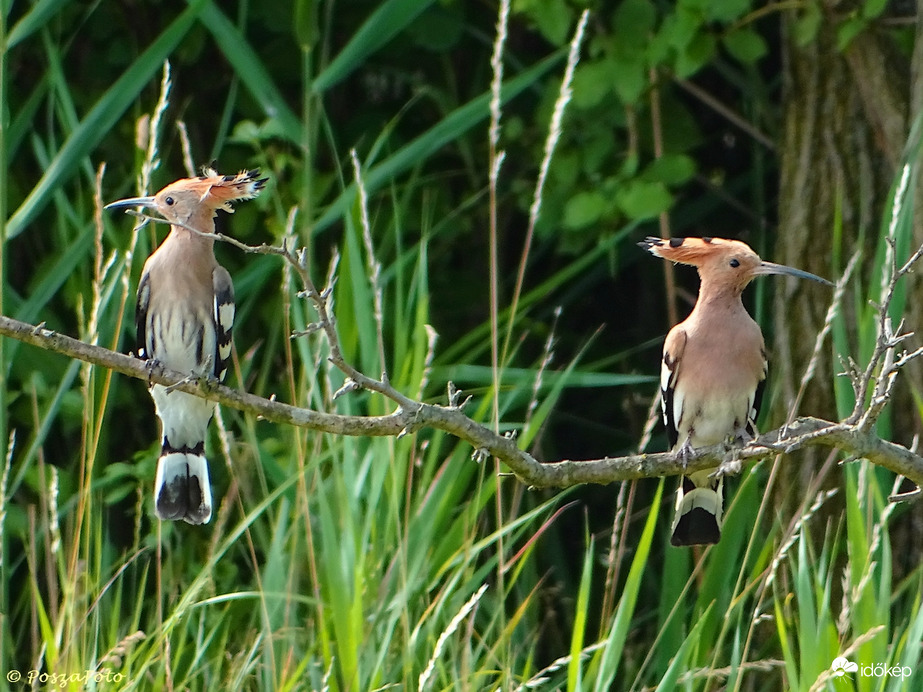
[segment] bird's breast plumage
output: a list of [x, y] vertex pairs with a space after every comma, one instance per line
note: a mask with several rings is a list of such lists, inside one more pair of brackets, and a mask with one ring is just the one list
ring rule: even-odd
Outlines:
[[668, 336], [664, 356], [663, 388], [666, 424], [670, 430], [672, 446], [677, 447], [687, 441], [694, 447], [717, 444], [745, 429], [752, 433], [758, 399], [758, 391], [766, 373], [766, 364], [763, 340], [759, 327], [746, 313], [733, 315], [733, 329], [725, 328], [728, 323], [721, 315], [701, 315], [694, 312], [690, 318], [675, 327]]

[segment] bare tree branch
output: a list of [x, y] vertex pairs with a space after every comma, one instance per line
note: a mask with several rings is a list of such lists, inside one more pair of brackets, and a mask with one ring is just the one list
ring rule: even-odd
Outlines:
[[396, 411], [386, 416], [351, 416], [319, 412], [232, 389], [211, 380], [193, 380], [185, 375], [136, 358], [83, 342], [47, 329], [0, 316], [0, 334], [54, 352], [113, 370], [135, 378], [172, 387], [275, 422], [341, 435], [362, 436], [397, 436], [426, 427], [444, 431], [472, 445], [476, 453], [496, 456], [522, 481], [536, 488], [563, 488], [585, 483], [606, 484], [618, 481], [682, 474], [726, 464], [732, 467], [735, 462], [753, 461], [811, 446], [838, 447], [851, 458], [863, 458], [908, 478], [919, 487], [912, 492], [890, 498], [894, 500], [916, 499], [923, 481], [923, 458], [900, 445], [883, 440], [856, 424], [831, 422], [814, 418], [799, 418], [783, 428], [765, 433], [744, 447], [730, 450], [721, 445], [696, 450], [696, 457], [685, 466], [671, 453], [641, 454], [584, 461], [564, 460], [544, 464], [518, 448], [513, 439], [497, 434], [467, 417], [457, 405], [442, 406], [417, 402], [402, 395], [393, 396], [391, 387], [350, 369], [357, 384], [382, 393], [398, 403]]
[[[583, 461], [566, 460], [543, 463], [519, 448], [512, 436], [501, 435], [465, 416], [457, 388], [449, 381], [446, 406], [421, 403], [394, 389], [384, 371], [380, 379], [371, 378], [354, 367], [343, 357], [334, 317], [328, 307], [336, 273], [332, 271], [326, 288], [319, 292], [310, 275], [305, 249], [291, 250], [286, 239], [280, 246], [249, 246], [223, 234], [206, 234], [189, 227], [192, 232], [226, 242], [248, 253], [277, 255], [286, 260], [301, 280], [302, 290], [297, 294], [310, 302], [319, 318], [305, 330], [291, 335], [295, 339], [322, 329], [329, 346], [329, 361], [347, 377], [337, 396], [359, 389], [376, 392], [395, 403], [396, 411], [386, 416], [351, 416], [320, 412], [234, 390], [212, 379], [196, 378], [164, 368], [160, 363], [142, 360], [90, 344], [0, 315], [0, 334], [133, 377], [200, 396], [271, 421], [340, 435], [363, 436], [400, 436], [424, 427], [442, 430], [472, 445], [474, 459], [495, 456], [524, 482], [534, 487], [566, 487], [586, 483], [607, 484], [613, 482], [671, 475], [681, 475], [718, 466], [718, 473], [738, 473], [742, 462], [758, 460], [810, 446], [839, 447], [849, 460], [864, 458], [914, 482], [915, 490], [890, 497], [893, 502], [919, 498], [923, 484], [923, 458], [905, 447], [877, 437], [874, 423], [890, 398], [896, 376], [902, 366], [923, 354], [923, 348], [909, 352], [896, 349], [911, 334], [902, 332], [902, 323], [894, 330], [888, 315], [896, 284], [923, 254], [923, 246], [899, 267], [893, 253], [893, 236], [888, 270], [883, 278], [876, 348], [863, 372], [851, 360], [848, 367], [857, 402], [849, 418], [839, 423], [813, 418], [797, 418], [776, 430], [763, 434], [743, 447], [729, 448], [723, 444], [695, 450], [694, 459], [682, 461], [672, 453], [642, 454]], [[841, 296], [850, 271], [846, 272], [839, 282], [837, 296]], [[143, 219], [160, 222], [165, 220], [135, 212], [128, 212]], [[832, 322], [833, 306], [826, 321]]]

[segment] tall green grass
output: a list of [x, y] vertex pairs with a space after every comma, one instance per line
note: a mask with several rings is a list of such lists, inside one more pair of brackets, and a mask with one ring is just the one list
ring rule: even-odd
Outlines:
[[[760, 508], [770, 465], [747, 469], [734, 486], [722, 543], [699, 554], [666, 545], [673, 479], [638, 484], [612, 505], [613, 535], [593, 533], [583, 490], [535, 493], [442, 433], [423, 430], [399, 438], [346, 438], [279, 427], [224, 409], [208, 441], [220, 509], [208, 527], [153, 522], [149, 504], [157, 433], [126, 446], [119, 429], [125, 406], [151, 409], [142, 385], [6, 341], [0, 355], [2, 419], [20, 421], [0, 479], [0, 668], [63, 674], [109, 671], [97, 689], [582, 690], [841, 689], [829, 676], [833, 657], [914, 668], [910, 680], [853, 679], [854, 689], [916, 689], [922, 628], [920, 569], [894, 584], [888, 531], [901, 509], [886, 504], [891, 480], [860, 462], [842, 468], [845, 517], [826, 517], [821, 486], [805, 488], [803, 507], [794, 520]], [[49, 247], [24, 291], [3, 284], [3, 313], [127, 350], [133, 288], [157, 228], [128, 237], [126, 218], [96, 218], [99, 203], [133, 190], [135, 183], [104, 177], [97, 193], [97, 151], [113, 126], [145, 98], [165, 60], [201, 23], [267, 121], [258, 126], [221, 117], [215, 146], [251, 132], [249, 165], [260, 164], [274, 178], [266, 195], [239, 208], [231, 228], [254, 242], [291, 236], [310, 247], [317, 283], [333, 284], [332, 305], [346, 358], [372, 376], [386, 369], [395, 387], [410, 395], [443, 402], [450, 379], [472, 395], [467, 414], [488, 424], [495, 394], [502, 431], [515, 430], [524, 449], [537, 443], [567, 388], [646, 386], [654, 378], [603, 371], [575, 356], [553, 359], [553, 330], [537, 357], [511, 347], [498, 385], [485, 363], [493, 336], [488, 318], [451, 343], [432, 339], [432, 248], [454, 238], [451, 223], [434, 215], [425, 163], [434, 152], [488, 122], [487, 91], [445, 112], [437, 125], [393, 149], [385, 131], [363, 154], [374, 252], [381, 265], [382, 321], [377, 322], [356, 186], [346, 165], [326, 206], [319, 208], [313, 158], [321, 145], [346, 162], [323, 112], [323, 93], [370, 59], [389, 37], [398, 36], [427, 4], [390, 0], [374, 11], [343, 49], [315, 64], [311, 48], [324, 26], [308, 2], [298, 3], [306, 70], [301, 113], [292, 110], [245, 29], [212, 1], [189, 3], [84, 115], [60, 68], [65, 51], [43, 27], [63, 3], [38, 2], [11, 27], [0, 25], [10, 52], [22, 44], [41, 45], [49, 68], [26, 101], [11, 108], [8, 127], [0, 128], [0, 158], [35, 157], [45, 172], [28, 191], [0, 175], [4, 254], [41, 222]], [[221, 247], [223, 261], [237, 265], [238, 331], [234, 365], [237, 385], [313, 408], [357, 415], [388, 412], [393, 404], [363, 391], [332, 399], [344, 377], [327, 362], [329, 349], [320, 332], [289, 341], [289, 333], [317, 320], [290, 272], [276, 257], [241, 257]], [[523, 334], [538, 311], [590, 267], [627, 246], [637, 228], [632, 224], [563, 266], [520, 297], [512, 334]], [[532, 88], [563, 63], [558, 53], [507, 78], [504, 99]], [[38, 110], [54, 113], [55, 131], [31, 131]], [[147, 148], [131, 152], [139, 172], [158, 158]], [[239, 92], [232, 91], [223, 113], [237, 113]], [[859, 343], [869, 344], [871, 320], [865, 319]], [[853, 353], [838, 327], [836, 349]], [[511, 313], [500, 309], [497, 322], [505, 329]], [[8, 221], [3, 204], [19, 200]], [[169, 114], [154, 136], [165, 137]], [[80, 441], [63, 452], [59, 440]], [[155, 180], [175, 175], [155, 169]]]

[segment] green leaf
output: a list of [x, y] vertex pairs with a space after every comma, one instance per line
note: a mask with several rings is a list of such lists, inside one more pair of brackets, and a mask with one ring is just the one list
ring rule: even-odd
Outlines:
[[626, 215], [633, 219], [643, 219], [655, 217], [669, 208], [673, 201], [673, 197], [662, 182], [647, 182], [640, 180], [634, 180], [616, 194], [616, 202]]
[[818, 33], [822, 18], [822, 14], [818, 5], [812, 2], [806, 5], [804, 10], [796, 20], [794, 24], [794, 37], [797, 45], [803, 47], [814, 40]]
[[844, 21], [837, 29], [837, 46], [838, 50], [843, 51], [848, 47], [851, 42], [868, 24], [867, 20], [861, 16], [855, 15]]
[[703, 24], [703, 19], [700, 14], [684, 7], [679, 7], [674, 14], [667, 16], [662, 25], [660, 31], [668, 45], [678, 52], [682, 52], [692, 41], [700, 30]]
[[887, 0], [865, 0], [863, 3], [860, 11], [863, 17], [867, 19], [874, 19], [880, 16], [884, 11], [887, 6], [888, 2]]
[[733, 22], [743, 16], [750, 8], [751, 4], [751, 0], [714, 0], [705, 3], [703, 8], [705, 13], [706, 18], [710, 21], [725, 23]]
[[753, 64], [766, 55], [769, 50], [763, 37], [751, 28], [745, 27], [727, 34], [723, 39], [724, 46], [733, 57], [743, 64]]
[[691, 76], [708, 63], [714, 56], [716, 44], [714, 37], [706, 33], [700, 33], [694, 37], [686, 47], [677, 57], [675, 68], [677, 76], [681, 78], [686, 78]]
[[615, 67], [611, 75], [614, 87], [622, 103], [629, 105], [636, 103], [648, 86], [648, 79], [647, 72], [644, 62], [632, 60], [621, 60]]
[[583, 689], [582, 650], [586, 632], [587, 614], [590, 607], [590, 587], [592, 579], [594, 548], [593, 539], [589, 538], [585, 554], [576, 607], [570, 647], [570, 660], [568, 666], [567, 691]]
[[580, 169], [580, 158], [575, 151], [562, 151], [553, 157], [549, 173], [552, 178], [563, 187], [568, 188], [575, 185]]
[[537, 28], [547, 40], [556, 46], [564, 45], [568, 41], [571, 29], [574, 23], [572, 12], [564, 0], [544, 0], [533, 12], [529, 13]]
[[636, 52], [632, 49], [641, 48], [647, 45], [655, 28], [657, 13], [655, 8], [649, 0], [626, 0], [620, 4], [613, 17], [613, 24], [615, 43], [620, 52]]
[[[13, 26], [8, 35], [5, 49], [8, 50], [46, 25], [62, 6], [68, 4], [68, 0], [41, 0], [33, 4], [32, 8]], [[1, 11], [9, 12], [8, 8]]]
[[619, 74], [617, 67], [612, 60], [601, 60], [592, 62], [583, 62], [579, 64], [575, 71], [572, 85], [574, 106], [585, 109], [598, 105], [611, 90], [613, 82]]
[[592, 191], [588, 192], [581, 192], [573, 196], [566, 204], [564, 215], [564, 225], [570, 229], [577, 229], [585, 227], [597, 222], [605, 213], [609, 206], [607, 201], [599, 192]]
[[652, 35], [645, 50], [643, 51], [644, 57], [648, 65], [659, 65], [667, 60], [671, 52], [670, 37], [664, 30], [660, 30]]
[[651, 163], [641, 175], [641, 179], [648, 182], [661, 182], [667, 185], [679, 185], [689, 180], [695, 174], [695, 162], [691, 157], [681, 154], [665, 154]]

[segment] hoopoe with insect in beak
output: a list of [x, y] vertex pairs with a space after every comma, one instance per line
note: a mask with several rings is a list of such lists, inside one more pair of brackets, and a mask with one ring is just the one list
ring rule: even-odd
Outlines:
[[[665, 340], [661, 372], [661, 399], [663, 416], [671, 448], [685, 463], [695, 456], [695, 448], [731, 442], [739, 444], [754, 439], [756, 431], [755, 425], [767, 373], [767, 360], [761, 329], [742, 305], [742, 291], [756, 276], [780, 274], [830, 283], [816, 275], [797, 269], [764, 261], [744, 242], [714, 238], [675, 238], [668, 240], [649, 236], [638, 244], [653, 255], [673, 262], [696, 266], [700, 277], [699, 294], [693, 310], [685, 320], [671, 329]], [[696, 472], [682, 478], [677, 496], [671, 543], [676, 546], [717, 543], [720, 538], [723, 510], [723, 474], [716, 468]]]
[[[124, 199], [108, 204], [106, 209], [141, 207], [153, 209], [171, 224], [170, 234], [144, 264], [137, 296], [136, 319], [138, 357], [193, 376], [223, 380], [228, 366], [235, 309], [233, 283], [227, 270], [218, 264], [213, 251], [216, 213], [218, 209], [233, 213], [232, 201], [254, 199], [268, 179], [259, 177], [259, 170], [244, 171], [236, 175], [221, 175], [207, 167], [201, 176], [175, 181], [153, 196]], [[208, 426], [217, 403], [154, 383], [150, 389], [162, 430], [162, 447], [155, 480], [155, 512], [161, 520], [183, 520], [191, 524], [208, 523], [213, 509], [207, 461], [203, 453]]]

